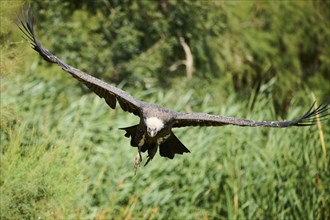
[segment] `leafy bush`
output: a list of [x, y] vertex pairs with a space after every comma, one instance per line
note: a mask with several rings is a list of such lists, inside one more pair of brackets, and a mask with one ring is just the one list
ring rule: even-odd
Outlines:
[[41, 21], [37, 23], [39, 35], [49, 48], [69, 63], [93, 74], [120, 82], [124, 80], [137, 86], [146, 86], [148, 78], [158, 79], [162, 83], [176, 77], [175, 83], [185, 75], [185, 68], [177, 68], [173, 73], [169, 69], [171, 65], [185, 59], [185, 54], [177, 38], [183, 37], [191, 49], [194, 60], [195, 76], [201, 81], [208, 77], [210, 83], [219, 79], [232, 87], [232, 91], [247, 95], [242, 97], [249, 97], [254, 88], [276, 78], [275, 88], [278, 94], [273, 98], [278, 107], [288, 102], [297, 90], [308, 88], [318, 93], [323, 98], [327, 98], [330, 91], [329, 85], [319, 83], [329, 79], [330, 47], [326, 40], [330, 38], [328, 2], [316, 1], [267, 2], [255, 1], [246, 2], [190, 1], [99, 1], [71, 2], [57, 0], [53, 1], [33, 1], [35, 16]]

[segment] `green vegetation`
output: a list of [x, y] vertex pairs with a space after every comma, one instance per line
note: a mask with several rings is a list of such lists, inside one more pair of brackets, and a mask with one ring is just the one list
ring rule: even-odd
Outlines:
[[[14, 21], [22, 3], [15, 1], [1, 1], [0, 53], [1, 57], [1, 119], [0, 123], [1, 151], [0, 183], [1, 195], [1, 219], [237, 219], [330, 219], [329, 120], [315, 127], [280, 129], [227, 127], [211, 128], [184, 128], [173, 131], [192, 152], [170, 160], [157, 155], [148, 166], [140, 168], [134, 177], [133, 161], [136, 151], [118, 128], [135, 124], [139, 119], [119, 109], [112, 110], [101, 100], [56, 66], [47, 64], [22, 39]], [[330, 30], [329, 26], [330, 6], [328, 1], [164, 1], [66, 1], [60, 0], [33, 2], [37, 34], [44, 45], [68, 63], [123, 88], [136, 97], [180, 111], [197, 111], [262, 120], [291, 119], [303, 113], [313, 101], [312, 94], [320, 101], [330, 99]], [[186, 69], [182, 62], [186, 55], [179, 41], [181, 36], [190, 48], [194, 61], [194, 70], [191, 80], [186, 77]]]

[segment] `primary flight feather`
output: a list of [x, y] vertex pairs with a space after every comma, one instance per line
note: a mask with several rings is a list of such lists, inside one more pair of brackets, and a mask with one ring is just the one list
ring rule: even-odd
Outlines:
[[105, 100], [113, 110], [116, 106], [117, 101], [123, 110], [132, 113], [140, 118], [140, 123], [126, 128], [120, 128], [126, 131], [125, 137], [131, 138], [131, 146], [138, 148], [138, 153], [135, 159], [135, 166], [138, 167], [142, 160], [141, 152], [148, 152], [148, 157], [146, 164], [155, 156], [159, 146], [160, 155], [172, 159], [177, 154], [182, 154], [189, 151], [172, 132], [172, 128], [188, 126], [221, 126], [225, 125], [246, 126], [254, 127], [259, 126], [281, 128], [295, 126], [309, 126], [315, 124], [317, 118], [328, 116], [327, 112], [330, 105], [321, 105], [314, 108], [315, 102], [304, 115], [297, 119], [289, 121], [259, 121], [201, 113], [182, 113], [142, 101], [136, 99], [124, 91], [71, 66], [65, 63], [42, 46], [35, 34], [34, 29], [34, 21], [31, 8], [30, 6], [27, 13], [22, 8], [22, 19], [17, 17], [19, 22], [18, 26], [31, 43], [34, 50], [38, 52], [46, 61], [57, 64], [64, 70], [83, 83], [92, 91]]

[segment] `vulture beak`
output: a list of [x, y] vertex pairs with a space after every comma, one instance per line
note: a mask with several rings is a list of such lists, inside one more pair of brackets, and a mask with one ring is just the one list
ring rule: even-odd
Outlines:
[[149, 137], [155, 137], [157, 133], [157, 129], [155, 128], [148, 128], [147, 131]]

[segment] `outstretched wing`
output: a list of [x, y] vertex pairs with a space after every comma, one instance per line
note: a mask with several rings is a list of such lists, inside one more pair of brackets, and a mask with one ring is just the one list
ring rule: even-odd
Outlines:
[[17, 15], [17, 18], [20, 24], [16, 24], [23, 33], [31, 42], [33, 49], [39, 53], [46, 61], [57, 64], [65, 71], [71, 74], [75, 78], [84, 83], [89, 89], [95, 93], [100, 97], [105, 99], [106, 102], [113, 110], [116, 106], [116, 99], [124, 111], [127, 111], [139, 116], [141, 116], [140, 106], [142, 102], [134, 98], [130, 95], [124, 91], [100, 80], [71, 66], [66, 64], [42, 46], [35, 35], [33, 26], [34, 20], [32, 14], [31, 5], [26, 13], [22, 7], [22, 15], [23, 19], [20, 19]]
[[323, 120], [329, 115], [328, 111], [330, 106], [326, 104], [321, 105], [313, 110], [314, 106], [315, 106], [315, 102], [306, 113], [301, 117], [297, 119], [289, 121], [260, 121], [262, 122], [246, 119], [229, 117], [217, 115], [213, 115], [202, 113], [177, 113], [173, 127], [196, 126], [221, 126], [225, 125], [246, 126], [254, 127], [258, 126], [267, 127], [276, 127], [278, 128], [294, 126], [307, 126], [314, 125], [318, 119]]

